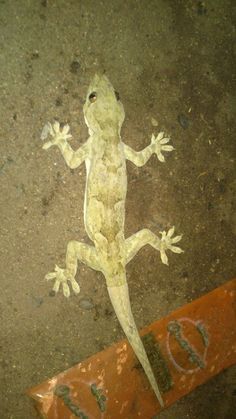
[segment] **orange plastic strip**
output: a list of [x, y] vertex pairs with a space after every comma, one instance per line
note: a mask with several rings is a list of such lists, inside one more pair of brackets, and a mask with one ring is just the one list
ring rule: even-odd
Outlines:
[[[236, 278], [200, 298], [178, 309], [165, 318], [155, 322], [141, 331], [143, 341], [159, 385], [162, 391], [165, 407], [167, 407], [224, 369], [236, 363]], [[78, 417], [84, 419], [115, 419], [122, 418], [127, 419], [154, 418], [161, 410], [159, 405], [144, 373], [126, 340], [123, 340], [116, 344], [78, 364], [66, 371], [27, 391], [28, 395], [35, 399], [37, 408], [44, 418], [55, 419], [70, 419]]]

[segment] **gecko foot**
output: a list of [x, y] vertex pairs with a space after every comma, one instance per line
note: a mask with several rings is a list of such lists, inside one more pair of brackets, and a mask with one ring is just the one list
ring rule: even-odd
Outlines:
[[153, 152], [157, 155], [158, 160], [162, 162], [165, 162], [165, 158], [163, 154], [162, 155], [162, 151], [166, 151], [169, 152], [175, 149], [174, 148], [172, 145], [170, 145], [166, 144], [170, 141], [170, 138], [165, 136], [164, 132], [160, 132], [155, 138], [155, 135], [153, 133], [151, 139], [151, 143], [154, 147], [154, 148]]
[[55, 279], [55, 283], [53, 289], [56, 293], [58, 292], [61, 284], [62, 284], [62, 290], [65, 297], [69, 297], [70, 295], [70, 289], [68, 283], [69, 280], [71, 282], [71, 286], [74, 292], [77, 294], [80, 292], [80, 288], [74, 277], [73, 277], [67, 269], [63, 269], [59, 267], [56, 264], [55, 269], [55, 271], [47, 274], [44, 279], [48, 280]]
[[164, 231], [159, 233], [162, 235], [162, 236], [160, 244], [160, 253], [161, 259], [164, 264], [168, 265], [168, 258], [166, 254], [166, 252], [168, 249], [175, 253], [180, 253], [184, 252], [180, 247], [174, 246], [172, 245], [180, 241], [182, 237], [182, 235], [177, 235], [179, 236], [172, 237], [174, 233], [175, 228], [174, 226], [167, 231], [169, 232]]
[[61, 130], [60, 126], [60, 122], [56, 121], [52, 124], [49, 122], [44, 125], [41, 135], [41, 140], [46, 140], [49, 134], [52, 138], [51, 140], [47, 142], [43, 145], [43, 149], [47, 150], [49, 148], [54, 145], [56, 145], [60, 143], [65, 143], [68, 139], [72, 138], [72, 136], [69, 132], [70, 128], [68, 124], [64, 125], [64, 126]]

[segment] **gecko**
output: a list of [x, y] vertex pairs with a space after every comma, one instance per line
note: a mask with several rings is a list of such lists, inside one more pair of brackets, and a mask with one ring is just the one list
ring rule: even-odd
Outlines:
[[80, 291], [80, 287], [75, 277], [77, 270], [78, 261], [97, 271], [102, 272], [105, 278], [108, 292], [114, 310], [122, 328], [134, 352], [142, 366], [161, 406], [165, 405], [141, 339], [132, 313], [126, 276], [126, 266], [143, 246], [148, 244], [160, 252], [161, 260], [164, 264], [168, 264], [167, 250], [180, 254], [183, 250], [175, 244], [181, 240], [181, 235], [174, 236], [175, 226], [166, 231], [160, 232], [160, 238], [150, 230], [145, 228], [125, 239], [124, 233], [125, 211], [125, 202], [127, 190], [127, 183], [126, 160], [130, 161], [139, 167], [143, 166], [154, 153], [161, 162], [166, 161], [163, 152], [169, 152], [173, 150], [173, 146], [168, 144], [170, 139], [162, 131], [156, 136], [152, 135], [150, 144], [141, 151], [135, 151], [121, 140], [121, 129], [125, 116], [124, 108], [119, 96], [106, 76], [96, 74], [90, 83], [83, 109], [84, 117], [89, 133], [89, 139], [74, 152], [68, 141], [72, 138], [68, 124], [61, 126], [58, 121], [48, 122], [43, 128], [41, 139], [45, 140], [50, 137], [43, 145], [43, 149], [47, 150], [52, 146], [58, 146], [69, 168], [74, 169], [84, 162], [86, 166], [86, 182], [84, 200], [84, 221], [86, 233], [94, 245], [89, 245], [83, 242], [73, 240], [68, 243], [67, 248], [65, 269], [56, 265], [54, 271], [47, 274], [45, 280], [55, 280], [53, 290], [57, 293], [61, 286], [65, 298], [70, 296], [70, 286], [77, 295]]

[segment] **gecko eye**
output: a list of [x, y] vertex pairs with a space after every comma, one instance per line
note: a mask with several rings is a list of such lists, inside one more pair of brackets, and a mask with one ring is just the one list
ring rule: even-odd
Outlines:
[[96, 92], [92, 92], [89, 96], [89, 100], [92, 104], [93, 103], [96, 101], [97, 97], [97, 96]]
[[115, 95], [118, 102], [120, 100], [120, 96], [118, 92], [116, 91], [115, 90]]

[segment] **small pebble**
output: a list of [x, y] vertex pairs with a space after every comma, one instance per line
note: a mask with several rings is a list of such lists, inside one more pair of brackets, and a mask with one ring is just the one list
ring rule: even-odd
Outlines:
[[158, 125], [158, 121], [154, 118], [152, 116], [151, 121], [152, 126], [157, 127]]
[[84, 298], [80, 300], [79, 303], [80, 308], [81, 308], [85, 310], [89, 310], [95, 307], [94, 306], [94, 305], [91, 299]]

